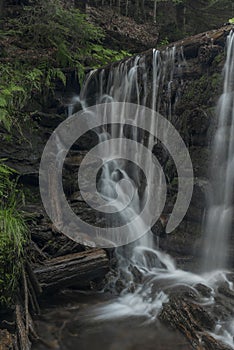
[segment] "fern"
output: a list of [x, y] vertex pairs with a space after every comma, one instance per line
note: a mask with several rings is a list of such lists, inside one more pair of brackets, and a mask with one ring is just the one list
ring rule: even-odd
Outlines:
[[6, 107], [7, 105], [7, 101], [5, 97], [0, 95], [0, 108]]
[[61, 69], [57, 68], [55, 69], [54, 70], [54, 77], [59, 79], [63, 84], [65, 87], [66, 85], [66, 77], [64, 73], [63, 73]]
[[72, 61], [73, 61], [71, 56], [65, 43], [64, 42], [60, 42], [57, 48], [56, 60], [58, 63], [60, 65], [64, 67], [71, 65]]
[[0, 198], [3, 198], [6, 194], [8, 190], [10, 183], [10, 177], [15, 171], [3, 163], [5, 160], [6, 159], [1, 159], [0, 162]]
[[49, 68], [46, 73], [45, 86], [49, 88], [53, 86], [53, 83], [55, 79], [59, 79], [63, 84], [65, 87], [66, 83], [66, 77], [64, 73], [63, 73], [61, 69], [57, 68]]
[[[48, 96], [49, 92], [53, 92], [55, 86], [56, 80], [60, 80], [65, 87], [67, 78], [63, 72], [63, 68], [72, 67], [76, 69], [79, 81], [82, 82], [85, 75], [85, 66], [87, 65], [91, 68], [97, 68], [112, 61], [120, 60], [130, 55], [127, 52], [110, 50], [102, 46], [101, 41], [103, 37], [103, 33], [101, 29], [89, 23], [86, 19], [85, 15], [81, 14], [78, 10], [66, 5], [63, 0], [50, 0], [48, 3], [43, 0], [35, 0], [34, 2], [22, 7], [22, 11], [19, 16], [8, 20], [2, 25], [6, 32], [3, 39], [7, 36], [13, 37], [6, 46], [8, 51], [5, 51], [7, 55], [17, 54], [17, 42], [21, 42], [20, 53], [24, 47], [23, 56], [29, 59], [19, 58], [6, 64], [0, 64], [0, 125], [10, 132], [12, 127], [21, 125], [19, 117], [26, 115], [24, 110], [31, 98], [36, 94], [43, 94], [43, 96]], [[35, 60], [30, 61], [31, 52], [39, 57], [35, 67]], [[26, 51], [30, 48], [30, 54]]]
[[43, 75], [43, 73], [41, 69], [35, 68], [33, 70], [28, 72], [25, 77], [26, 79], [26, 80], [30, 81], [31, 88], [38, 90], [36, 91], [41, 91], [41, 83]]
[[2, 108], [0, 108], [0, 125], [2, 124], [5, 129], [9, 132], [10, 132], [12, 125], [12, 119], [9, 114], [7, 110]]
[[92, 47], [93, 67], [96, 68], [100, 67], [100, 65], [104, 65], [109, 63], [110, 62], [121, 60], [127, 57], [131, 56], [129, 53], [123, 50], [119, 51], [117, 51], [105, 48], [101, 45], [97, 44], [93, 44]]

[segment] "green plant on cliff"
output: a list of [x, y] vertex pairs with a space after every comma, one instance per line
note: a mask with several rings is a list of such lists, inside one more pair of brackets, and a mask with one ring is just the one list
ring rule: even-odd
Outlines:
[[117, 61], [123, 59], [123, 58], [131, 56], [128, 52], [123, 50], [119, 51], [108, 49], [99, 44], [93, 44], [92, 49], [92, 56], [95, 61], [94, 60], [93, 68], [97, 68], [101, 66], [99, 65], [105, 65], [109, 62]]
[[163, 38], [159, 43], [159, 46], [164, 46], [169, 44], [169, 42], [168, 37]]
[[85, 67], [96, 68], [111, 61], [118, 60], [128, 55], [125, 51], [118, 52], [106, 49], [102, 46], [101, 41], [104, 36], [101, 29], [89, 23], [84, 15], [70, 5], [66, 5], [63, 0], [51, 0], [47, 2], [43, 0], [35, 0], [33, 3], [22, 7], [20, 15], [10, 18], [5, 18], [2, 22], [2, 28], [0, 32], [0, 47], [4, 48], [0, 53], [0, 124], [4, 126], [7, 131], [10, 131], [12, 125], [19, 125], [22, 116], [25, 116], [24, 108], [33, 96], [38, 95], [47, 95], [53, 91], [56, 81], [59, 80], [66, 86], [66, 77], [63, 70], [69, 67], [77, 69], [77, 73], [80, 81], [84, 78]]
[[58, 78], [65, 86], [66, 82], [66, 78], [63, 72], [58, 68], [43, 66], [42, 64], [37, 67], [24, 66], [20, 66], [9, 64], [0, 64], [0, 74], [1, 78], [0, 85], [0, 122], [9, 133], [12, 125], [20, 127], [20, 123], [25, 114], [23, 109], [33, 95], [41, 93], [54, 88], [53, 82]]
[[18, 69], [10, 64], [0, 65], [0, 73], [1, 77], [0, 86], [0, 121], [8, 132], [10, 130], [13, 124], [17, 124], [18, 121], [16, 117], [20, 117], [21, 110], [24, 106], [31, 92], [36, 90], [40, 90], [40, 84], [42, 76], [42, 72], [38, 69], [34, 68], [30, 71], [20, 68]]
[[69, 58], [74, 59], [74, 54], [76, 53], [83, 54], [89, 50], [91, 43], [95, 40], [100, 40], [103, 36], [102, 31], [98, 28], [86, 21], [86, 17], [77, 10], [71, 7], [66, 7], [63, 0], [51, 0], [46, 2], [43, 0], [35, 0], [31, 6], [24, 6], [20, 15], [17, 17], [8, 21], [9, 30], [11, 30], [10, 35], [17, 33], [19, 39], [23, 39], [21, 43], [24, 47], [32, 49], [35, 48], [47, 49], [53, 52], [48, 52], [56, 55], [58, 49], [62, 44], [63, 48], [64, 54], [69, 56]]
[[[66, 6], [62, 0], [51, 0], [47, 2], [41, 0], [37, 0], [30, 6], [24, 6], [20, 16], [8, 21], [4, 34], [16, 38], [16, 44], [20, 42], [20, 46], [24, 49], [29, 49], [38, 53], [36, 65], [43, 59], [47, 58], [47, 62], [49, 66], [66, 67], [78, 67], [78, 74], [82, 75], [87, 57], [91, 62], [91, 66], [96, 66], [100, 61], [101, 56], [102, 62], [106, 63], [115, 57], [120, 60], [127, 53], [123, 51], [118, 52], [106, 49], [101, 45], [101, 41], [105, 36], [100, 28], [93, 25], [86, 20], [86, 16], [77, 9], [70, 6]], [[30, 60], [30, 54], [27, 58]], [[99, 55], [95, 55], [98, 51]]]
[[0, 160], [0, 305], [9, 307], [13, 302], [16, 291], [18, 286], [18, 282], [22, 271], [24, 246], [27, 241], [27, 229], [18, 207], [21, 201], [21, 194], [16, 185], [16, 181], [12, 180], [11, 178], [14, 172], [13, 170], [4, 164], [3, 160]]

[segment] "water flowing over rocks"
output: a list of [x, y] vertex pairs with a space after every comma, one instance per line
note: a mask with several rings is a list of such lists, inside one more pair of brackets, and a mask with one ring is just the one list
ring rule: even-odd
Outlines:
[[[177, 58], [173, 73], [173, 81], [169, 90], [162, 91], [160, 112], [163, 116], [168, 108], [168, 92], [173, 103], [167, 116], [182, 136], [189, 149], [194, 168], [195, 178], [193, 197], [188, 212], [179, 227], [170, 234], [165, 234], [165, 225], [174, 203], [178, 186], [178, 179], [173, 161], [160, 144], [154, 152], [161, 157], [162, 168], [167, 175], [168, 189], [168, 196], [166, 205], [160, 221], [152, 229], [154, 234], [153, 238], [157, 243], [159, 248], [175, 257], [179, 267], [188, 270], [198, 270], [197, 259], [201, 253], [201, 235], [206, 196], [209, 182], [207, 169], [210, 157], [210, 143], [216, 127], [215, 112], [214, 108], [222, 89], [221, 73], [224, 65], [224, 51], [227, 35], [233, 26], [226, 26], [220, 29], [188, 38], [175, 44]], [[67, 117], [68, 96], [64, 99], [63, 92], [51, 101], [43, 104], [39, 102], [39, 112], [32, 112], [32, 121], [30, 126], [26, 125], [22, 130], [25, 139], [20, 143], [16, 133], [13, 137], [15, 144], [14, 150], [4, 136], [4, 132], [0, 130], [1, 147], [0, 158], [7, 158], [7, 163], [18, 171], [20, 181], [26, 190], [26, 197], [25, 216], [31, 228], [32, 241], [30, 249], [33, 269], [41, 284], [53, 285], [53, 278], [57, 281], [56, 288], [73, 287], [95, 289], [111, 266], [110, 280], [119, 283], [120, 279], [115, 270], [116, 259], [112, 257], [112, 250], [104, 251], [93, 251], [82, 245], [71, 241], [56, 230], [50, 222], [39, 199], [38, 176], [40, 157], [46, 142], [56, 126]], [[216, 323], [233, 317], [233, 292], [225, 280], [214, 297], [216, 302], [209, 305], [198, 305], [194, 301], [198, 292], [208, 303], [212, 298], [212, 287], [207, 285], [204, 280], [193, 277], [196, 282], [192, 282], [181, 292], [181, 286], [169, 293], [168, 303], [162, 294], [153, 300], [160, 307], [156, 310], [160, 321], [183, 333], [190, 343], [186, 348], [214, 350], [231, 349], [225, 345], [212, 335]], [[105, 221], [89, 208], [82, 198], [74, 175], [77, 171], [81, 160], [90, 146], [90, 141], [97, 143], [89, 134], [73, 146], [65, 162], [64, 179], [63, 179], [65, 191], [74, 211], [93, 224], [98, 222], [105, 225]], [[84, 286], [76, 282], [80, 272], [77, 260], [94, 255], [94, 265], [84, 265], [84, 276], [89, 276]], [[133, 265], [132, 269], [135, 279], [132, 284], [132, 290], [137, 291], [142, 280], [152, 278]], [[154, 256], [159, 265], [156, 270], [166, 266], [170, 274], [181, 273], [176, 267], [166, 259], [163, 264], [162, 256]], [[145, 57], [145, 67], [152, 75], [152, 49], [141, 55]], [[103, 69], [103, 80], [112, 69], [120, 63], [115, 63]], [[91, 101], [97, 88], [95, 81], [90, 87], [89, 96]], [[100, 267], [95, 261], [95, 254], [101, 254]], [[135, 303], [139, 302], [140, 308], [142, 294], [138, 293]], [[47, 280], [47, 270], [52, 271], [51, 281]], [[152, 86], [147, 85], [148, 94], [152, 97]], [[60, 276], [71, 275], [71, 283]], [[124, 277], [119, 291], [124, 290]], [[156, 279], [156, 287], [164, 281]], [[150, 100], [145, 103], [151, 107]], [[98, 76], [100, 70], [94, 73]], [[233, 253], [233, 244], [230, 249]]]

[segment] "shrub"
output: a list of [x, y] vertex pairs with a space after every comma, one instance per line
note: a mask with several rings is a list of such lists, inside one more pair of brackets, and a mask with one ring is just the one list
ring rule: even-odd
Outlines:
[[24, 246], [27, 241], [27, 230], [26, 225], [18, 208], [22, 200], [21, 192], [16, 188], [16, 181], [11, 179], [11, 177], [14, 171], [3, 163], [3, 159], [0, 162], [0, 305], [9, 307], [13, 303], [19, 280], [22, 271], [24, 252]]

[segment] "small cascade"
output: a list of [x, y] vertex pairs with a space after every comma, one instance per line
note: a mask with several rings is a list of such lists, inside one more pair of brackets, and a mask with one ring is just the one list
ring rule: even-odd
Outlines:
[[217, 108], [218, 122], [218, 127], [214, 138], [211, 171], [211, 178], [212, 190], [210, 194], [206, 219], [205, 234], [203, 268], [206, 271], [222, 269], [227, 268], [228, 262], [228, 243], [232, 229], [233, 211], [234, 167], [234, 33], [230, 32], [227, 39], [227, 56], [224, 71], [224, 79], [223, 92], [219, 100]]
[[218, 322], [215, 328], [215, 332], [210, 334], [218, 340], [226, 344], [232, 349], [234, 349], [234, 319], [233, 319], [223, 323], [222, 322]]
[[[144, 220], [138, 221], [136, 226], [129, 224], [126, 234], [134, 236], [137, 231], [148, 232], [136, 242], [133, 238], [130, 244], [116, 248], [114, 253], [117, 261], [117, 273], [111, 277], [106, 289], [119, 294], [115, 299], [92, 309], [92, 320], [103, 321], [134, 316], [146, 318], [148, 322], [154, 321], [162, 309], [163, 305], [169, 301], [171, 289], [186, 288], [197, 296], [200, 305], [207, 306], [214, 304], [217, 291], [220, 283], [227, 284], [229, 289], [234, 288], [220, 268], [225, 267], [224, 252], [227, 242], [222, 235], [218, 235], [222, 231], [223, 235], [228, 236], [230, 229], [231, 203], [233, 182], [232, 169], [234, 162], [234, 121], [233, 94], [234, 52], [234, 34], [229, 34], [227, 60], [225, 67], [225, 76], [224, 91], [219, 104], [220, 120], [215, 142], [214, 156], [221, 165], [220, 170], [216, 171], [217, 176], [214, 185], [220, 184], [220, 188], [213, 194], [208, 213], [208, 233], [205, 247], [207, 260], [213, 264], [205, 269], [210, 271], [200, 275], [178, 269], [173, 258], [158, 249], [158, 243], [151, 231], [151, 227], [146, 225]], [[180, 96], [180, 87], [183, 83], [183, 70], [186, 65], [182, 50], [174, 47], [161, 52], [152, 49], [152, 59], [151, 63], [144, 55], [128, 59], [107, 69], [91, 71], [78, 98], [74, 98], [73, 103], [79, 103], [81, 108], [85, 110], [89, 105], [116, 102], [134, 103], [148, 107], [160, 113], [169, 120], [172, 120], [173, 110]], [[133, 163], [123, 159], [110, 160], [104, 163], [97, 186], [99, 192], [113, 210], [110, 224], [117, 223], [123, 225], [139, 214], [146, 199], [147, 187], [142, 180], [142, 173], [134, 163], [138, 164], [142, 162], [148, 170], [146, 182], [152, 183], [156, 175], [158, 176], [158, 191], [154, 195], [156, 201], [161, 197], [161, 184], [163, 180], [160, 173], [156, 174], [152, 164], [152, 158], [143, 159], [143, 155], [137, 147], [132, 152]], [[114, 107], [108, 110], [111, 115], [111, 124], [107, 125], [105, 111], [103, 115], [103, 125], [96, 129], [100, 145], [107, 140], [118, 139], [130, 139], [148, 148], [151, 153], [156, 142], [157, 128], [157, 123], [152, 119], [149, 132], [143, 132], [135, 127], [131, 127], [124, 105], [121, 110], [116, 111]], [[212, 335], [234, 347], [231, 341], [232, 326], [226, 327], [218, 324]], [[203, 296], [199, 291], [198, 285], [205, 286], [209, 291], [208, 296]], [[228, 132], [230, 143], [224, 142], [223, 135]], [[121, 124], [115, 123], [117, 111], [120, 115]], [[114, 144], [109, 150], [110, 154], [115, 154]], [[124, 141], [117, 147], [124, 149]], [[215, 247], [211, 249], [210, 243], [215, 241]], [[218, 261], [211, 260], [214, 255]], [[176, 88], [174, 79], [176, 75]], [[167, 129], [162, 131], [167, 134]], [[144, 114], [139, 117], [144, 118]]]
[[[90, 72], [79, 97], [72, 102], [80, 101], [81, 106], [84, 110], [89, 102], [96, 104], [114, 102], [138, 103], [138, 105], [149, 106], [152, 110], [160, 112], [170, 121], [174, 105], [172, 103], [172, 94], [174, 94], [174, 101], [176, 101], [178, 88], [173, 93], [173, 78], [176, 66], [179, 73], [177, 77], [182, 72], [181, 68], [185, 63], [182, 50], [173, 47], [167, 49], [163, 52], [153, 49], [151, 65], [146, 60], [146, 56], [136, 56], [110, 68], [107, 74], [105, 70]], [[137, 227], [129, 224], [126, 234], [131, 235], [137, 231], [148, 232], [142, 238], [127, 246], [117, 248], [115, 254], [118, 265], [118, 274], [110, 284], [113, 290], [120, 279], [123, 285], [121, 299], [116, 304], [110, 304], [109, 317], [122, 316], [130, 312], [130, 308], [133, 314], [148, 314], [152, 319], [156, 317], [164, 302], [168, 300], [167, 296], [163, 291], [153, 292], [151, 279], [161, 279], [162, 274], [168, 273], [174, 281], [176, 267], [172, 258], [166, 254], [157, 250], [154, 237], [149, 227], [145, 227], [144, 221], [137, 221]], [[142, 189], [141, 180], [142, 175], [137, 166], [125, 160], [121, 159], [106, 162], [103, 166], [101, 176], [97, 186], [103, 198], [108, 201], [109, 205], [116, 209], [118, 222], [125, 224], [140, 213], [147, 194], [147, 187]], [[151, 133], [144, 133], [133, 127], [129, 127], [125, 105], [120, 112], [121, 118], [121, 125], [114, 124], [116, 117], [116, 111], [111, 108], [111, 126], [105, 126], [105, 114], [103, 118], [103, 127], [97, 130], [100, 143], [104, 141], [117, 138], [121, 139], [129, 138], [145, 146], [152, 152], [154, 146], [157, 141], [154, 135], [157, 134], [157, 126], [153, 119], [149, 129]], [[136, 146], [132, 156], [136, 164], [145, 163], [145, 167], [149, 170], [147, 174], [147, 182], [152, 183], [156, 175], [152, 166], [153, 162], [151, 158], [143, 159], [143, 155]], [[141, 284], [136, 283], [135, 272], [143, 279], [148, 278], [149, 282]], [[160, 196], [160, 184], [163, 180], [159, 178], [158, 193], [155, 193], [155, 202]], [[90, 95], [90, 91], [96, 91], [95, 100]], [[115, 154], [115, 149], [110, 149], [110, 154]], [[124, 187], [124, 179], [128, 185]], [[177, 80], [182, 82], [181, 76]], [[124, 148], [124, 143], [119, 145]], [[128, 188], [130, 183], [133, 188]], [[128, 293], [134, 289], [134, 293]], [[117, 221], [115, 216], [113, 221]]]
[[[110, 102], [117, 102], [136, 103], [139, 105], [147, 106], [155, 111], [162, 112], [167, 119], [171, 119], [172, 107], [172, 87], [175, 64], [179, 67], [184, 60], [180, 50], [177, 55], [175, 47], [171, 47], [161, 53], [155, 49], [152, 50], [152, 57], [151, 66], [146, 60], [146, 56], [142, 56], [138, 55], [110, 68], [107, 72], [104, 69], [99, 71], [92, 71], [87, 78], [79, 97], [73, 99], [72, 103], [79, 101], [83, 110], [90, 104], [108, 104]], [[115, 207], [117, 212], [121, 212], [119, 219], [123, 225], [139, 213], [146, 199], [147, 192], [142, 185], [142, 174], [136, 165], [127, 161], [121, 159], [107, 162], [104, 164], [98, 186], [99, 191], [105, 200], [109, 201], [110, 205]], [[131, 157], [136, 164], [144, 164], [148, 170], [148, 174], [147, 182], [152, 183], [156, 175], [153, 171], [152, 163], [152, 158], [145, 159], [139, 144], [143, 145], [152, 152], [154, 146], [157, 141], [154, 134], [157, 134], [157, 126], [153, 119], [149, 127], [150, 133], [144, 132], [135, 127], [131, 127], [131, 120], [126, 117], [128, 114], [127, 107], [123, 105], [122, 109], [117, 111], [113, 108], [109, 112], [111, 115], [111, 125], [100, 127], [97, 131], [100, 145], [103, 141], [114, 139], [130, 139], [136, 142], [136, 147], [131, 150]], [[144, 237], [143, 240], [137, 243], [144, 244], [152, 248], [153, 243], [151, 238], [147, 244]], [[116, 113], [120, 114], [121, 125], [115, 124], [116, 117]], [[114, 155], [116, 151], [113, 146], [109, 153]], [[119, 148], [124, 150], [125, 144], [120, 142]], [[138, 222], [144, 232], [144, 222]], [[132, 186], [129, 186], [121, 188], [120, 183], [124, 186], [124, 183]], [[135, 228], [130, 226], [131, 230], [139, 230], [139, 226]], [[158, 182], [159, 184], [163, 181], [158, 173], [159, 178]], [[163, 98], [164, 104], [162, 104], [162, 90], [165, 95]], [[95, 90], [95, 100], [91, 95]], [[105, 124], [105, 115], [103, 115], [103, 124]], [[158, 190], [158, 197], [160, 197], [160, 188]], [[142, 114], [141, 118], [146, 117]]]

